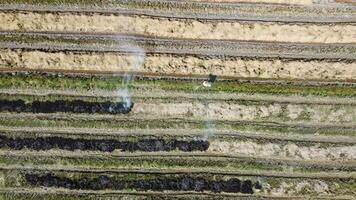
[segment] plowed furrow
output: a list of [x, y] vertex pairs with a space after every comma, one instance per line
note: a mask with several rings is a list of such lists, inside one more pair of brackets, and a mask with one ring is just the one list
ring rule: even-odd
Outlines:
[[37, 32], [42, 31], [47, 32], [61, 32], [65, 31], [72, 32], [90, 32], [120, 34], [131, 34], [158, 37], [195, 39], [218, 39], [260, 41], [285, 42], [320, 43], [354, 43], [356, 25], [354, 27], [354, 23], [338, 24], [314, 24], [304, 23], [298, 24], [292, 23], [237, 21], [227, 21], [211, 20], [207, 21], [194, 19], [156, 18], [158, 17], [119, 15], [104, 15], [96, 13], [92, 14], [84, 13], [33, 12], [25, 11], [19, 12], [0, 12], [0, 20], [4, 22], [0, 24], [0, 31], [16, 31]]
[[[201, 152], [184, 152], [180, 153], [174, 152], [144, 152], [146, 153], [139, 152], [127, 153], [123, 152], [110, 154], [100, 152], [78, 151], [75, 152], [54, 150], [45, 152], [43, 151], [38, 152], [25, 150], [21, 151], [0, 150], [0, 155], [4, 158], [12, 159], [21, 161], [25, 159], [25, 163], [34, 163], [45, 160], [57, 160], [54, 165], [63, 165], [63, 163], [59, 160], [73, 159], [84, 160], [82, 164], [77, 164], [78, 167], [93, 166], [101, 166], [104, 162], [121, 161], [126, 161], [126, 162], [107, 165], [106, 168], [111, 169], [111, 168], [115, 169], [121, 166], [127, 167], [127, 162], [135, 162], [139, 163], [138, 166], [142, 163], [148, 162], [153, 164], [150, 168], [157, 168], [154, 163], [173, 163], [171, 167], [166, 166], [161, 168], [185, 168], [180, 164], [173, 164], [176, 163], [186, 163], [185, 167], [191, 167], [197, 169], [202, 168], [219, 169], [223, 171], [224, 169], [229, 170], [244, 168], [248, 166], [252, 169], [262, 170], [258, 167], [265, 166], [267, 170], [269, 166], [275, 171], [285, 170], [285, 168], [293, 168], [306, 171], [309, 169], [322, 171], [354, 171], [356, 168], [356, 163], [353, 161], [326, 161], [302, 160], [284, 159], [248, 156], [241, 156]], [[214, 163], [222, 163], [217, 166], [208, 163]], [[229, 166], [233, 163], [240, 167]], [[88, 159], [92, 161], [92, 164], [88, 163]], [[196, 164], [192, 167], [191, 163], [195, 163]], [[131, 166], [135, 166], [135, 164], [131, 164]], [[69, 163], [65, 165], [70, 165]]]
[[[93, 199], [100, 198], [106, 198], [110, 199], [113, 198], [117, 198], [121, 196], [128, 197], [126, 196], [137, 197], [160, 197], [168, 199], [180, 199], [189, 196], [189, 198], [193, 198], [204, 199], [211, 197], [220, 198], [236, 198], [259, 199], [263, 198], [276, 199], [303, 199], [306, 197], [288, 195], [288, 196], [256, 195], [237, 194], [223, 193], [199, 192], [186, 191], [174, 192], [169, 191], [159, 192], [147, 192], [137, 191], [133, 192], [121, 191], [108, 190], [104, 191], [86, 190], [79, 190], [53, 189], [49, 190], [48, 188], [43, 189], [41, 188], [30, 188], [32, 189], [16, 187], [12, 188], [9, 188], [1, 188], [0, 193], [5, 194], [12, 196], [12, 194], [31, 195], [36, 195], [36, 197], [39, 195], [59, 195], [55, 197], [59, 197], [67, 195], [72, 195], [75, 197], [82, 195], [84, 195], [90, 198], [91, 196]], [[348, 196], [343, 196], [335, 199], [352, 199], [352, 197]], [[320, 197], [319, 199], [327, 199], [331, 197]]]
[[299, 43], [265, 42], [243, 41], [215, 40], [168, 39], [164, 38], [148, 37], [131, 35], [103, 34], [98, 34], [94, 32], [80, 33], [70, 33], [64, 32], [60, 33], [42, 32], [35, 33], [27, 32], [0, 32], [1, 40], [0, 48], [26, 49], [56, 51], [85, 51], [108, 52], [134, 52], [140, 49], [128, 48], [129, 44], [144, 49], [145, 53], [164, 53], [186, 55], [213, 56], [221, 56], [263, 58], [309, 59], [348, 60], [355, 60], [356, 47], [353, 43], [347, 44]]
[[[353, 106], [356, 105], [356, 99], [350, 98], [324, 97], [317, 97], [309, 96], [307, 97], [294, 95], [290, 96], [259, 94], [244, 94], [223, 92], [215, 93], [208, 93], [210, 92], [196, 94], [192, 92], [167, 91], [152, 87], [152, 89], [148, 86], [143, 89], [137, 88], [130, 91], [131, 98], [141, 102], [149, 102], [149, 99], [169, 99], [169, 102], [173, 102], [192, 101], [196, 100], [209, 102], [216, 101], [214, 102], [225, 101], [232, 101], [260, 102], [272, 102], [297, 104], [328, 105], [349, 105]], [[83, 90], [57, 90], [35, 89], [18, 89], [12, 88], [10, 89], [0, 89], [0, 95], [5, 99], [11, 98], [12, 99], [20, 99], [25, 97], [36, 99], [36, 98], [41, 99], [56, 99], [57, 97], [61, 97], [77, 99], [84, 99], [102, 101], [114, 100], [122, 97], [118, 93], [119, 89], [114, 91], [102, 90], [93, 90], [89, 91]]]
[[[142, 118], [134, 117], [126, 117], [118, 116], [112, 117], [100, 115], [90, 116], [77, 115], [49, 114], [27, 114], [29, 113], [18, 114], [2, 113], [1, 117], [3, 126], [17, 126], [21, 124], [21, 126], [40, 126], [44, 124], [49, 127], [62, 126], [97, 128], [137, 128], [139, 127], [144, 128], [148, 126], [152, 128], [167, 128], [166, 125], [179, 128], [183, 123], [185, 127], [196, 128], [202, 129], [202, 124], [205, 124], [203, 128], [206, 128], [206, 121], [202, 121], [186, 118], [158, 118], [140, 117]], [[210, 120], [207, 122], [214, 124], [218, 127], [227, 127], [239, 130], [239, 126], [246, 128], [253, 128], [250, 130], [275, 130], [279, 132], [287, 131], [317, 134], [337, 135], [354, 135], [355, 133], [354, 125], [349, 123], [345, 123], [341, 125], [338, 125], [334, 123], [314, 124], [306, 123], [281, 123], [266, 121], [257, 122], [255, 121], [245, 121], [241, 120], [237, 121], [219, 120]]]
[[294, 173], [272, 172], [265, 172], [261, 171], [257, 172], [252, 171], [250, 172], [242, 172], [244, 171], [236, 172], [221, 171], [207, 170], [197, 170], [193, 169], [183, 170], [174, 170], [162, 169], [158, 170], [150, 169], [110, 169], [110, 170], [98, 168], [96, 169], [89, 168], [85, 168], [81, 169], [77, 167], [73, 168], [67, 167], [47, 167], [43, 166], [39, 167], [14, 166], [9, 165], [3, 166], [0, 165], [0, 170], [4, 170], [11, 171], [15, 170], [22, 171], [35, 171], [44, 173], [49, 172], [55, 172], [76, 173], [103, 174], [107, 173], [122, 174], [149, 174], [162, 175], [167, 174], [171, 175], [188, 174], [202, 175], [206, 174], [213, 175], [220, 175], [243, 176], [260, 176], [278, 178], [298, 178], [321, 179], [329, 180], [336, 179], [355, 179], [356, 174], [352, 173], [327, 172], [327, 173]]
[[[206, 130], [190, 129], [137, 129], [133, 130], [125, 129], [96, 129], [70, 128], [68, 127], [64, 128], [32, 127], [0, 127], [0, 132], [10, 136], [22, 135], [23, 136], [31, 136], [35, 134], [37, 136], [72, 136], [80, 138], [84, 136], [101, 137], [109, 136], [110, 138], [115, 137], [121, 138], [133, 136], [140, 137], [162, 137], [166, 138], [173, 137], [182, 137], [189, 138], [204, 137]], [[223, 138], [248, 139], [265, 141], [284, 142], [316, 143], [341, 144], [356, 144], [356, 139], [352, 137], [342, 136], [335, 136], [307, 135], [291, 133], [287, 135], [283, 134], [264, 133], [262, 132], [257, 133], [245, 132], [236, 132], [229, 130], [217, 129], [212, 131], [211, 138]]]
[[[71, 2], [72, 6], [58, 4], [59, 2], [52, 1], [48, 2], [43, 2], [42, 5], [6, 4], [0, 5], [3, 11], [31, 11], [70, 12], [81, 12], [94, 13], [117, 14], [142, 15], [160, 17], [183, 18], [192, 18], [222, 20], [240, 20], [263, 21], [296, 22], [330, 23], [349, 22], [356, 22], [352, 16], [356, 13], [352, 6], [339, 6], [311, 5], [305, 5], [285, 4], [273, 4], [273, 1], [266, 1], [262, 4], [250, 3], [220, 3], [185, 1], [187, 2], [173, 1], [159, 1], [151, 0], [149, 1], [130, 1], [110, 3], [102, 2], [96, 2], [96, 5], [81, 4], [81, 2]], [[17, 3], [29, 3], [26, 1], [17, 1]], [[14, 3], [11, 1], [4, 1], [1, 3]]]
[[308, 81], [314, 81], [355, 82], [355, 62], [349, 62], [345, 61], [335, 62], [324, 60], [304, 60], [271, 59], [263, 60], [237, 57], [233, 58], [224, 57], [218, 58], [207, 58], [197, 57], [193, 55], [179, 55], [165, 54], [153, 55], [141, 53], [139, 54], [125, 54], [114, 52], [107, 53], [99, 52], [54, 52], [34, 50], [16, 49], [0, 49], [0, 68], [10, 70], [32, 70], [66, 72], [83, 72], [92, 73], [98, 72], [102, 74], [122, 74], [126, 73], [146, 75], [151, 76], [161, 74], [171, 76], [181, 77], [196, 76], [205, 77], [212, 73], [222, 79], [268, 80], [301, 81], [302, 79]]

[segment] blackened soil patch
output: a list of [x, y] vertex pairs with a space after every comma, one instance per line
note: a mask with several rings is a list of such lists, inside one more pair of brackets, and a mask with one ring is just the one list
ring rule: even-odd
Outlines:
[[120, 113], [125, 114], [130, 112], [134, 104], [129, 104], [121, 102], [90, 102], [79, 100], [69, 101], [65, 100], [49, 101], [34, 101], [27, 103], [22, 100], [0, 100], [0, 111], [17, 112], [47, 113], [65, 112], [82, 113], [99, 113], [118, 114]]
[[60, 177], [49, 174], [44, 175], [30, 174], [25, 174], [25, 178], [31, 185], [49, 187], [58, 187], [70, 189], [96, 190], [111, 189], [115, 190], [132, 189], [143, 191], [151, 190], [158, 191], [170, 190], [177, 191], [211, 191], [217, 193], [223, 192], [253, 194], [252, 182], [249, 180], [242, 181], [236, 178], [234, 178], [227, 180], [208, 180], [204, 178], [191, 177], [187, 176], [173, 177], [166, 177], [153, 179], [131, 180], [122, 180], [104, 175], [94, 178], [83, 178], [76, 180], [64, 177]]
[[168, 140], [158, 139], [144, 139], [137, 141], [120, 141], [111, 139], [105, 140], [106, 139], [101, 140], [78, 139], [57, 137], [17, 138], [12, 138], [4, 136], [0, 136], [0, 148], [8, 148], [18, 150], [26, 148], [36, 150], [46, 150], [58, 148], [58, 149], [71, 150], [79, 150], [100, 151], [111, 152], [117, 149], [130, 152], [137, 151], [151, 152], [160, 151], [171, 151], [178, 150], [187, 152], [192, 151], [206, 151], [209, 147], [209, 142], [204, 140], [197, 140], [185, 141], [173, 139]]

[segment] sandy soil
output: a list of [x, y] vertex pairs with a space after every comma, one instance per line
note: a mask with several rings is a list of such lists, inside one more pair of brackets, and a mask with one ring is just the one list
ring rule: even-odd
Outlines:
[[258, 3], [266, 3], [273, 4], [271, 3], [283, 4], [287, 4], [306, 5], [310, 5], [318, 3], [319, 4], [323, 4], [342, 3], [348, 3], [356, 5], [356, 1], [354, 0], [193, 0], [191, 1], [208, 2], [239, 2]]
[[320, 160], [356, 160], [356, 145], [351, 146], [329, 147], [321, 147], [320, 145], [308, 146], [303, 146], [292, 143], [285, 144], [271, 143], [263, 144], [259, 144], [255, 142], [249, 141], [235, 141], [231, 142], [223, 141], [211, 141], [208, 151], [216, 153], [220, 153], [237, 154], [247, 156], [272, 157], [276, 157], [292, 159]]
[[148, 73], [165, 74], [196, 75], [207, 75], [211, 73], [222, 76], [252, 78], [281, 79], [329, 80], [355, 80], [356, 76], [356, 63], [316, 61], [302, 61], [268, 60], [262, 61], [254, 60], [249, 60], [237, 58], [233, 60], [213, 58], [211, 59], [204, 59], [191, 56], [183, 56], [161, 55], [157, 56], [151, 55], [147, 55], [146, 57], [130, 55], [124, 55], [116, 53], [78, 53], [68, 52], [70, 53], [58, 52], [53, 53], [36, 51], [8, 50], [4, 49], [0, 51], [0, 68], [7, 68], [43, 69], [82, 70], [115, 71], [131, 71]]
[[153, 36], [182, 38], [205, 39], [225, 39], [248, 40], [270, 41], [291, 42], [309, 42], [332, 43], [355, 43], [356, 35], [356, 26], [343, 24], [333, 25], [320, 25], [306, 24], [302, 25], [292, 24], [286, 24], [267, 22], [217, 22], [219, 21], [202, 22], [195, 20], [157, 19], [144, 17], [104, 15], [92, 14], [94, 15], [76, 15], [68, 13], [55, 14], [49, 13], [14, 12], [16, 13], [0, 13], [0, 31], [58, 31], [81, 32], [97, 32], [120, 33], [139, 34]]
[[331, 193], [330, 189], [333, 188], [333, 184], [329, 185], [328, 183], [323, 180], [318, 180], [306, 179], [302, 181], [289, 181], [285, 180], [281, 182], [280, 183], [278, 187], [272, 188], [267, 182], [265, 185], [265, 189], [262, 191], [266, 194], [270, 194], [274, 196], [296, 195], [297, 194], [302, 193], [306, 191], [313, 193], [315, 193], [321, 195], [331, 194]]
[[335, 2], [339, 3], [343, 3], [347, 4], [347, 3], [351, 5], [356, 5], [356, 0], [335, 0]]
[[306, 105], [290, 104], [286, 105], [275, 103], [268, 105], [259, 105], [222, 102], [202, 103], [198, 102], [174, 103], [146, 103], [136, 102], [130, 114], [137, 115], [141, 115], [153, 117], [185, 117], [197, 119], [232, 120], [257, 121], [268, 121], [291, 122], [303, 122], [326, 123], [351, 123], [356, 121], [356, 109], [352, 106], [319, 105]]
[[193, 0], [191, 1], [208, 2], [245, 2], [262, 3], [272, 3], [289, 4], [308, 5], [313, 4], [311, 3], [316, 2], [316, 0]]

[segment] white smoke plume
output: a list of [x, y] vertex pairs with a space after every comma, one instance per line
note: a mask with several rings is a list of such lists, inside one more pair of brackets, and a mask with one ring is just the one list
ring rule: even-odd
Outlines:
[[134, 37], [118, 36], [117, 36], [116, 40], [117, 40], [119, 47], [120, 50], [126, 52], [132, 59], [123, 76], [122, 85], [121, 89], [118, 90], [117, 95], [118, 93], [118, 97], [124, 104], [125, 108], [129, 108], [133, 105], [131, 95], [129, 89], [130, 85], [133, 83], [134, 79], [132, 73], [140, 71], [140, 68], [142, 68], [144, 64], [145, 57], [145, 53], [144, 49], [137, 45], [134, 39], [136, 39]]

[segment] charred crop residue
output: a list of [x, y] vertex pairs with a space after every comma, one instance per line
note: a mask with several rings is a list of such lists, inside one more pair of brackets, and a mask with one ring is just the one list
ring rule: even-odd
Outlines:
[[122, 102], [108, 102], [110, 101], [102, 102], [90, 102], [79, 100], [67, 101], [69, 100], [44, 101], [33, 101], [28, 103], [22, 100], [0, 100], [0, 111], [15, 112], [21, 112], [44, 113], [69, 112], [76, 113], [87, 113], [92, 114], [96, 113], [103, 114], [125, 114], [130, 112], [133, 106], [133, 103], [129, 104]]
[[25, 178], [31, 185], [49, 187], [57, 187], [70, 189], [99, 190], [110, 189], [114, 190], [133, 189], [141, 191], [145, 191], [149, 190], [158, 191], [170, 190], [177, 191], [195, 191], [199, 192], [204, 191], [211, 191], [215, 193], [225, 192], [232, 193], [236, 193], [253, 194], [253, 185], [251, 180], [246, 180], [242, 181], [236, 178], [232, 178], [227, 180], [210, 180], [205, 178], [199, 177], [180, 176], [176, 177], [160, 177], [152, 179], [123, 180], [105, 175], [102, 175], [95, 178], [81, 178], [77, 180], [65, 177], [60, 177], [49, 174], [42, 175], [32, 174], [25, 174]]
[[0, 136], [0, 148], [8, 148], [18, 150], [25, 148], [35, 150], [47, 150], [52, 149], [77, 150], [98, 151], [111, 152], [117, 149], [128, 152], [141, 151], [147, 152], [166, 151], [171, 151], [178, 150], [187, 152], [194, 151], [206, 151], [209, 147], [209, 142], [204, 140], [196, 140], [186, 141], [174, 139], [165, 140], [163, 139], [144, 139], [136, 141], [122, 141], [111, 139], [79, 139], [56, 137], [48, 137], [26, 138], [13, 138], [4, 136]]

